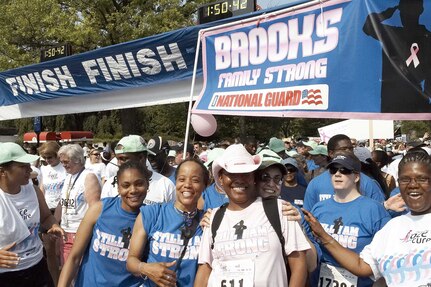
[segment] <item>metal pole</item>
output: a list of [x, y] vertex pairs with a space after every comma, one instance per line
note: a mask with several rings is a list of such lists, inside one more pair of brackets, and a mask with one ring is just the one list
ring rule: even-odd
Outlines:
[[187, 118], [186, 129], [184, 144], [183, 156], [183, 160], [184, 160], [186, 155], [188, 142], [190, 128], [191, 118], [191, 114], [193, 98], [194, 89], [197, 70], [197, 65], [199, 57], [199, 52], [201, 40], [201, 37], [203, 33], [200, 29], [197, 42], [196, 49], [195, 61], [193, 70], [192, 81], [189, 100], [188, 114]]

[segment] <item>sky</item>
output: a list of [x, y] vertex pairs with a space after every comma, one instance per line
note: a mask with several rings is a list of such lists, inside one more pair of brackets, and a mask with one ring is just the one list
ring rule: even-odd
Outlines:
[[263, 9], [270, 8], [286, 4], [293, 2], [295, 2], [298, 0], [257, 0], [257, 4], [261, 6]]

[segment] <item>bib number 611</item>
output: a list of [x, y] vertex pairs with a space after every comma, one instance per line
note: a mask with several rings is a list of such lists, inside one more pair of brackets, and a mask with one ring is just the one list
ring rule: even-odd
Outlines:
[[245, 280], [241, 279], [237, 280], [233, 279], [228, 281], [227, 280], [223, 280], [221, 281], [221, 285], [219, 286], [224, 287], [243, 287], [243, 281]]

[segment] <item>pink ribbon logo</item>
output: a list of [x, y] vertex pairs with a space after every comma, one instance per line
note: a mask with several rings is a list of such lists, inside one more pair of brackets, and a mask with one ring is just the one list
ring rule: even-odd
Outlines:
[[409, 58], [406, 61], [407, 68], [409, 66], [412, 60], [415, 68], [420, 64], [419, 58], [418, 60], [417, 54], [419, 50], [417, 43], [413, 43], [411, 46], [410, 50], [411, 54]]

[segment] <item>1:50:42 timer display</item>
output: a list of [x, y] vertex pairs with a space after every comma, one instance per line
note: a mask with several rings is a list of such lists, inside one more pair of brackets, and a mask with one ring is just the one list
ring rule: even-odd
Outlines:
[[201, 24], [206, 23], [217, 20], [231, 17], [255, 11], [256, 4], [256, 0], [226, 0], [222, 1], [216, 2], [199, 7], [198, 11], [199, 23]]

